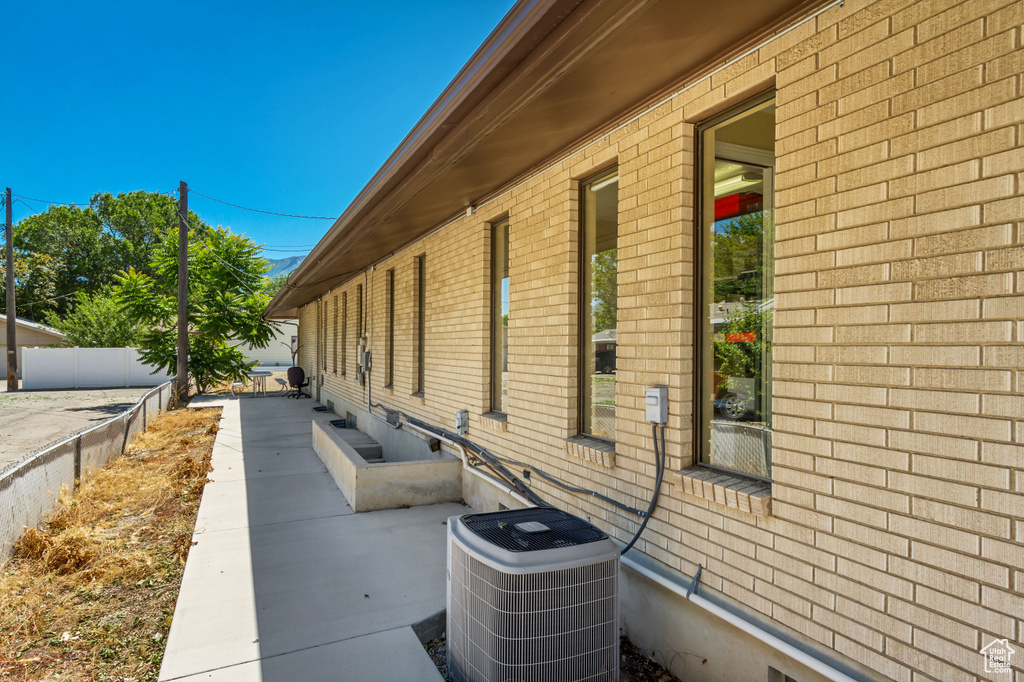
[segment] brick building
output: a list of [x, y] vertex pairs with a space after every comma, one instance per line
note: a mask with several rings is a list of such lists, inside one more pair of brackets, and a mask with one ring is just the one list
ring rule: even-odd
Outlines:
[[[276, 296], [267, 314], [300, 319], [300, 357], [315, 395], [372, 432], [387, 407], [452, 431], [457, 410], [469, 411], [468, 438], [497, 455], [534, 467], [569, 486], [599, 491], [613, 503], [532, 477], [528, 485], [550, 503], [586, 517], [624, 543], [634, 536], [656, 480], [651, 431], [644, 412], [644, 387], [668, 386], [667, 469], [654, 517], [624, 562], [623, 629], [688, 680], [1024, 679], [1024, 655], [1002, 677], [985, 673], [982, 649], [997, 639], [1024, 649], [1024, 100], [1024, 3], [1017, 0], [871, 0], [699, 3], [688, 0], [525, 0], [517, 4]], [[463, 480], [466, 501], [483, 510], [520, 503], [476, 475]], [[614, 369], [605, 366], [593, 339], [614, 331]], [[356, 364], [361, 341], [373, 356], [365, 376]], [[700, 565], [700, 601], [685, 598]]]

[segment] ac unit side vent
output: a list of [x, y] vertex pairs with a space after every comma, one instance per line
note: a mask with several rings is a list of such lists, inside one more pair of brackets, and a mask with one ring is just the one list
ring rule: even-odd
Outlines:
[[[524, 552], [574, 547], [607, 539], [608, 535], [582, 519], [557, 509], [539, 507], [469, 515], [462, 517], [465, 526], [479, 537], [507, 551]], [[548, 529], [543, 531], [530, 530], [532, 524], [540, 524]]]

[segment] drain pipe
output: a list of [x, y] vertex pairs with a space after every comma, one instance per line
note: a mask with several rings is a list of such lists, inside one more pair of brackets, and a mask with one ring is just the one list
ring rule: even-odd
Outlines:
[[535, 504], [511, 487], [495, 478], [484, 473], [469, 465], [467, 452], [465, 446], [446, 437], [442, 434], [435, 433], [409, 422], [405, 422], [404, 427], [412, 429], [426, 436], [435, 438], [460, 451], [464, 470], [499, 488], [503, 492], [525, 505], [529, 507], [535, 506]]
[[622, 556], [620, 560], [622, 564], [677, 595], [683, 598], [792, 659], [834, 682], [859, 682], [853, 678], [832, 666], [783, 640], [753, 623], [701, 596], [696, 591], [696, 578], [693, 585], [685, 587], [673, 580], [655, 572], [626, 556]]

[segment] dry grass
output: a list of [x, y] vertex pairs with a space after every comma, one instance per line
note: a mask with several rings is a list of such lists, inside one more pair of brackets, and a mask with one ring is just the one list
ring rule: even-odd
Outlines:
[[125, 454], [87, 480], [74, 497], [62, 490], [59, 505], [44, 530], [29, 529], [16, 546], [16, 556], [0, 571], [0, 680], [94, 680], [98, 682], [156, 681], [207, 472], [221, 410], [209, 409], [183, 409], [163, 414], [131, 444]]

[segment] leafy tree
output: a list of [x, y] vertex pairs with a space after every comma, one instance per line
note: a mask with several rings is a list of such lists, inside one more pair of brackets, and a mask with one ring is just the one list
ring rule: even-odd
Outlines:
[[[163, 234], [177, 225], [177, 201], [171, 196], [152, 192], [136, 191], [122, 194], [96, 193], [87, 208], [65, 205], [51, 206], [47, 211], [24, 219], [14, 227], [15, 244], [20, 254], [48, 257], [53, 279], [53, 301], [35, 311], [38, 320], [49, 310], [63, 317], [73, 306], [77, 292], [93, 293], [114, 282], [119, 272], [131, 268], [150, 274], [154, 251]], [[199, 217], [190, 212], [190, 220], [197, 222]]]
[[721, 329], [717, 331], [714, 343], [714, 354], [719, 363], [715, 373], [727, 380], [731, 378], [753, 379], [757, 396], [751, 395], [750, 399], [756, 398], [756, 411], [759, 416], [763, 416], [764, 383], [763, 362], [766, 356], [771, 353], [770, 335], [772, 322], [772, 313], [770, 309], [752, 304], [745, 304], [733, 308], [726, 316]]
[[[189, 374], [201, 394], [223, 381], [242, 378], [250, 366], [243, 352], [229, 343], [235, 339], [261, 349], [268, 345], [277, 326], [263, 319], [261, 314], [270, 299], [259, 291], [267, 268], [265, 259], [260, 256], [258, 247], [248, 238], [232, 234], [225, 228], [213, 229], [197, 221], [191, 221], [188, 252], [189, 264], [189, 313], [188, 318]], [[115, 291], [123, 311], [147, 327], [140, 340], [141, 355], [146, 362], [171, 373], [176, 370], [177, 272], [177, 229], [167, 230], [156, 246], [150, 274], [131, 268], [118, 276]]]
[[594, 313], [594, 333], [609, 329], [615, 329], [617, 325], [617, 249], [610, 249], [596, 254], [592, 261], [592, 277], [593, 299], [599, 304]]
[[261, 292], [272, 299], [285, 284], [289, 274], [281, 274], [273, 277], [264, 277], [260, 288]]
[[715, 301], [755, 300], [762, 299], [763, 275], [763, 212], [757, 211], [717, 223], [713, 237], [714, 259], [714, 297]]
[[[53, 305], [52, 298], [57, 295], [56, 279], [57, 271], [53, 258], [46, 254], [31, 253], [16, 249], [14, 255], [16, 316], [34, 320], [43, 319], [45, 311]], [[0, 311], [6, 311], [6, 277], [0, 277]], [[6, 268], [4, 253], [0, 250], [0, 272], [4, 272]]]
[[141, 323], [123, 310], [112, 285], [106, 285], [100, 291], [89, 294], [82, 292], [76, 293], [71, 311], [63, 319], [52, 311], [47, 317], [47, 323], [64, 333], [68, 344], [80, 347], [100, 347], [113, 348], [138, 346], [145, 328]]

